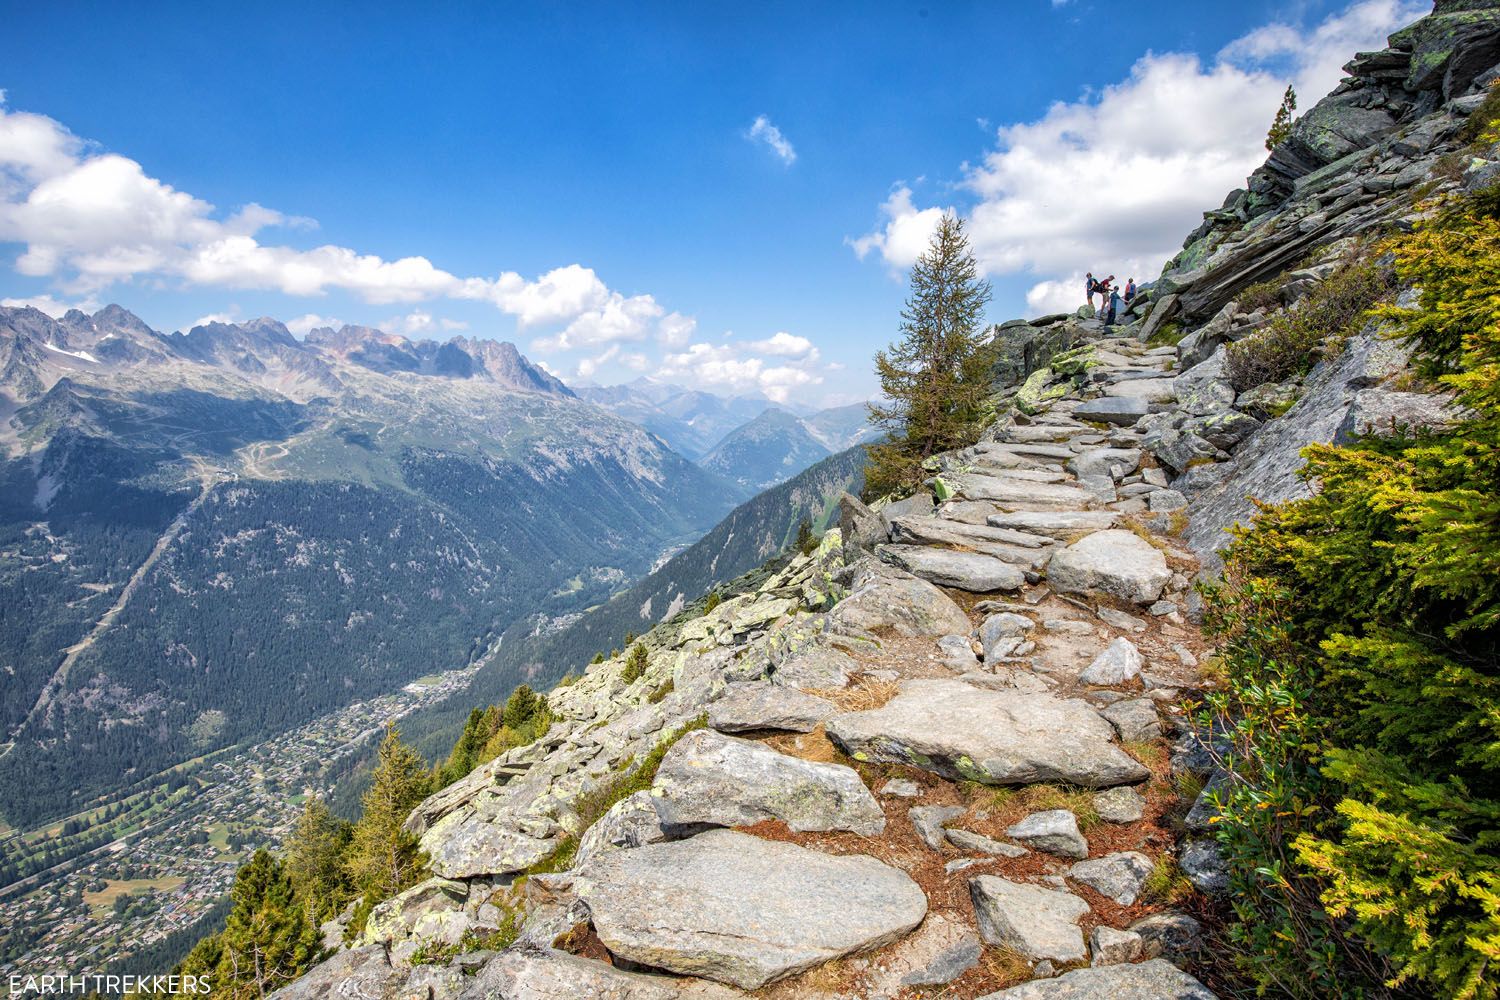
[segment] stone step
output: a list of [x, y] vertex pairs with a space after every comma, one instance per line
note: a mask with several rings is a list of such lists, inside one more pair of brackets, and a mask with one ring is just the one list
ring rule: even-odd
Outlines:
[[1120, 515], [1107, 511], [1013, 511], [991, 513], [986, 516], [986, 523], [994, 527], [1037, 533], [1058, 539], [1066, 540], [1082, 532], [1090, 532], [1111, 528], [1118, 522]]
[[[1044, 549], [1056, 544], [1052, 539], [1027, 532], [984, 524], [974, 524], [938, 517], [901, 517], [892, 522], [892, 540], [901, 543], [935, 545], [962, 546], [984, 551], [989, 547], [1030, 550]], [[1031, 562], [1034, 556], [1006, 560]]]
[[979, 593], [1018, 589], [1027, 581], [1022, 568], [994, 556], [972, 552], [963, 552], [932, 546], [894, 544], [877, 546], [877, 554], [884, 561], [933, 584]]
[[[1013, 504], [1028, 504], [1082, 510], [1097, 507], [1097, 501], [1086, 491], [1070, 485], [1033, 483], [991, 476], [966, 474], [955, 477], [953, 485], [958, 495], [970, 500], [990, 500]], [[1066, 457], [1071, 458], [1073, 453], [1068, 451]]]

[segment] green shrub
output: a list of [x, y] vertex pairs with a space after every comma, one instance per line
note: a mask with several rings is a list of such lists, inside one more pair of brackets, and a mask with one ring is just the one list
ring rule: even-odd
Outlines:
[[631, 684], [643, 677], [649, 663], [647, 651], [642, 643], [637, 642], [631, 648], [621, 676], [626, 684]]
[[1369, 310], [1389, 299], [1395, 287], [1392, 271], [1381, 263], [1369, 245], [1356, 248], [1327, 279], [1317, 285], [1299, 305], [1274, 316], [1269, 323], [1243, 339], [1226, 347], [1226, 376], [1238, 393], [1268, 382], [1279, 382], [1309, 370], [1324, 354], [1324, 342], [1330, 339], [1338, 343], [1357, 330]]
[[1304, 475], [1319, 485], [1310, 497], [1262, 510], [1251, 528], [1238, 531], [1230, 553], [1230, 584], [1211, 595], [1211, 624], [1222, 633], [1229, 688], [1214, 708], [1231, 719], [1238, 782], [1227, 797], [1218, 835], [1234, 867], [1232, 957], [1259, 990], [1302, 996], [1410, 995], [1493, 1000], [1500, 992], [1500, 786], [1500, 419], [1500, 315], [1494, 304], [1493, 275], [1500, 266], [1500, 191], [1490, 190], [1448, 208], [1437, 219], [1393, 243], [1396, 274], [1422, 292], [1416, 309], [1380, 309], [1414, 344], [1422, 371], [1456, 394], [1467, 418], [1450, 430], [1400, 439], [1364, 439], [1348, 447], [1310, 446]]
[[1278, 275], [1277, 277], [1250, 285], [1239, 294], [1236, 300], [1240, 309], [1246, 313], [1258, 310], [1273, 311], [1282, 307], [1281, 291], [1285, 283], [1283, 277]]

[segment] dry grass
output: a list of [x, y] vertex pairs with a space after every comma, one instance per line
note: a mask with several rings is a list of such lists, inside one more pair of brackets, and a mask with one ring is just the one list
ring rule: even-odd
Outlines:
[[973, 806], [990, 811], [998, 826], [1010, 826], [1033, 812], [1063, 809], [1073, 812], [1078, 820], [1080, 830], [1086, 832], [1101, 822], [1093, 800], [1093, 792], [1086, 789], [1043, 784], [1020, 787], [992, 787], [966, 782], [963, 789]]
[[807, 734], [782, 734], [766, 740], [765, 744], [780, 752], [801, 759], [817, 763], [847, 763], [847, 758], [838, 749], [827, 736], [823, 726], [820, 725]]
[[1167, 763], [1168, 753], [1160, 740], [1151, 741], [1128, 741], [1121, 744], [1122, 749], [1154, 772], [1158, 771]]
[[876, 679], [864, 674], [858, 674], [851, 685], [842, 689], [814, 688], [806, 689], [808, 693], [831, 702], [845, 712], [874, 710], [884, 706], [899, 693], [899, 684], [894, 681]]
[[997, 947], [986, 947], [980, 963], [988, 977], [1001, 987], [1006, 987], [1028, 981], [1032, 976], [1031, 964], [1023, 955], [1009, 948]]

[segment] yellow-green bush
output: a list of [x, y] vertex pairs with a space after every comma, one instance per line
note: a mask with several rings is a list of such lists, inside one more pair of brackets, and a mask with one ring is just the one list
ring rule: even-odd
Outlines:
[[1421, 370], [1458, 395], [1464, 422], [1441, 433], [1308, 448], [1306, 475], [1318, 484], [1311, 497], [1264, 510], [1232, 545], [1228, 585], [1211, 595], [1211, 621], [1224, 637], [1230, 690], [1213, 707], [1229, 719], [1242, 782], [1228, 795], [1218, 833], [1233, 866], [1231, 942], [1239, 968], [1263, 991], [1306, 997], [1404, 995], [1490, 1000], [1500, 994], [1500, 547], [1500, 291], [1500, 192], [1490, 191], [1451, 206], [1430, 223], [1390, 244], [1400, 279], [1423, 290], [1415, 309], [1381, 309], [1413, 343]]

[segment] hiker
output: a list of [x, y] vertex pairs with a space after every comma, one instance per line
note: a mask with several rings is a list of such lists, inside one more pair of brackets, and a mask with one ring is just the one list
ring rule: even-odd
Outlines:
[[1136, 286], [1133, 277], [1129, 279], [1125, 288], [1123, 299], [1127, 307], [1132, 303], [1136, 293]]
[[1116, 324], [1116, 318], [1120, 308], [1121, 300], [1120, 290], [1114, 289], [1109, 293], [1105, 326], [1110, 326]]
[[1086, 274], [1086, 300], [1090, 308], [1093, 309], [1093, 297], [1097, 289], [1097, 284], [1091, 271]]
[[1095, 289], [1101, 297], [1099, 311], [1101, 314], [1107, 309], [1114, 276], [1110, 275], [1107, 279], [1095, 282]]

